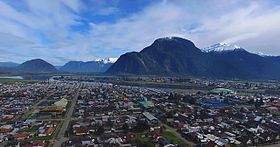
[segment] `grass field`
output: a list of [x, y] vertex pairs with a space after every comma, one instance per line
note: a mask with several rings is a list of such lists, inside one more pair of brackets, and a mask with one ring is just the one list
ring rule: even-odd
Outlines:
[[169, 140], [170, 141], [174, 144], [176, 144], [181, 145], [185, 143], [180, 139], [178, 138], [170, 132], [168, 131], [164, 131], [162, 134], [162, 136]]
[[4, 84], [11, 84], [19, 82], [23, 82], [28, 83], [32, 82], [32, 80], [16, 79], [10, 78], [0, 78], [0, 85], [1, 83]]
[[152, 147], [154, 147], [154, 144], [153, 144], [151, 139], [145, 136], [144, 133], [140, 133], [136, 135], [136, 141], [139, 146]]
[[34, 114], [28, 118], [33, 119], [41, 120], [56, 119], [63, 119], [64, 117], [65, 116], [57, 115], [59, 116], [45, 115], [40, 115]]

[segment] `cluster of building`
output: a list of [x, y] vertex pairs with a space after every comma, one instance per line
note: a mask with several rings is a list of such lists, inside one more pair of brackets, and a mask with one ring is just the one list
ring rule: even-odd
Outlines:
[[[159, 122], [157, 118], [150, 113], [155, 108], [155, 104], [152, 102], [147, 100], [144, 95], [152, 95], [156, 92], [145, 88], [136, 88], [128, 86], [120, 86], [102, 83], [85, 83], [82, 88], [76, 104], [75, 111], [71, 122], [67, 132], [69, 139], [64, 145], [65, 146], [99, 145], [104, 146], [138, 146], [145, 145], [145, 143], [150, 143], [153, 145], [165, 145], [176, 146], [170, 142], [172, 141], [167, 141], [160, 133], [161, 124]], [[141, 142], [141, 138], [147, 139], [147, 142]]]
[[[51, 140], [57, 128], [60, 123], [60, 121], [40, 121], [32, 119], [27, 119], [27, 120], [13, 124], [3, 125], [0, 128], [0, 142], [8, 141], [8, 143], [4, 146], [13, 146], [18, 145], [22, 146], [22, 144], [30, 143], [34, 143], [34, 139], [35, 140]], [[29, 140], [33, 142], [25, 142]], [[35, 142], [35, 143], [39, 143], [40, 142]]]
[[[73, 82], [61, 82], [57, 81], [49, 82], [45, 81], [39, 82], [26, 83], [22, 83], [0, 84], [0, 105], [1, 103], [0, 112], [0, 146], [12, 146], [10, 147], [19, 146], [49, 146], [60, 128], [63, 117], [66, 112], [70, 102], [70, 99], [76, 94], [77, 90], [77, 83]], [[50, 116], [52, 117], [45, 117]]]
[[[184, 138], [197, 144], [211, 146], [224, 146], [235, 145], [243, 146], [263, 144], [273, 144], [280, 141], [280, 116], [276, 113], [280, 110], [278, 106], [280, 99], [280, 97], [276, 95], [269, 95], [263, 94], [259, 95], [245, 94], [243, 93], [239, 94], [228, 89], [220, 88], [206, 92], [202, 92], [190, 94], [172, 94], [168, 97], [163, 97], [156, 101], [158, 109], [163, 114], [159, 119], [171, 126], [178, 129], [178, 130]], [[273, 111], [271, 111], [271, 107], [273, 107]]]
[[[204, 146], [244, 146], [273, 144], [280, 142], [280, 97], [277, 89], [280, 89], [280, 85], [272, 82], [265, 82], [221, 81], [194, 79], [160, 78], [144, 79], [149, 82], [186, 84], [188, 86], [194, 86], [194, 89], [181, 90], [152, 88], [132, 86], [122, 86], [115, 84], [100, 82], [93, 82], [85, 77], [81, 82], [69, 80], [27, 83], [0, 84], [0, 145], [11, 146], [50, 146], [61, 137], [67, 139], [62, 145], [66, 147], [79, 146], [121, 146], [125, 147], [140, 146], [193, 146], [197, 145]], [[62, 124], [68, 124], [66, 132], [59, 133]], [[133, 81], [142, 80], [141, 79], [128, 79]], [[64, 134], [57, 138], [56, 134]]]
[[69, 100], [75, 96], [77, 92], [77, 83], [67, 82], [69, 83], [59, 82], [53, 82], [54, 85], [53, 86], [49, 86], [51, 87], [51, 91], [48, 92], [49, 94], [35, 109], [30, 117], [30, 118], [41, 119], [52, 119], [63, 118], [67, 111], [67, 107], [69, 106], [71, 101]]
[[[195, 144], [210, 146], [226, 146], [233, 145], [242, 146], [246, 145], [269, 144], [277, 143], [280, 139], [280, 129], [279, 104], [280, 100], [277, 95], [261, 93], [251, 93], [239, 92], [224, 88], [216, 88], [206, 91], [196, 92], [184, 94], [170, 93], [157, 89], [126, 86], [118, 86], [111, 84], [95, 84], [85, 86], [80, 97], [77, 102], [76, 109], [74, 116], [78, 118], [72, 122], [72, 130], [71, 134], [75, 136], [86, 136], [90, 139], [95, 139], [91, 144], [101, 143], [106, 143], [106, 139], [110, 139], [112, 133], [123, 140], [122, 136], [124, 126], [129, 126], [129, 132], [136, 137], [126, 144], [134, 145], [137, 135], [134, 128], [138, 124], [140, 120], [144, 120], [149, 127], [144, 131], [153, 144], [159, 143], [158, 139], [162, 137], [165, 145], [169, 145], [168, 138], [164, 138], [159, 131], [151, 131], [151, 128], [163, 128], [164, 124], [170, 126], [178, 131], [183, 138]], [[232, 82], [226, 83], [214, 84], [220, 87], [223, 86], [227, 87]], [[72, 142], [70, 138], [68, 144], [70, 147], [74, 143], [81, 143], [76, 140]], [[101, 126], [104, 134], [100, 136], [97, 132], [100, 131]], [[260, 84], [264, 88], [268, 88], [264, 84]], [[244, 86], [253, 84], [245, 84]], [[153, 136], [157, 136], [156, 140]], [[240, 83], [237, 84], [242, 87]]]
[[20, 117], [28, 111], [32, 106], [38, 102], [44, 97], [46, 96], [46, 92], [48, 88], [48, 85], [40, 83], [32, 84], [14, 83], [16, 84], [0, 84], [0, 106], [1, 104], [0, 111], [0, 122], [5, 122], [13, 120], [15, 118]]

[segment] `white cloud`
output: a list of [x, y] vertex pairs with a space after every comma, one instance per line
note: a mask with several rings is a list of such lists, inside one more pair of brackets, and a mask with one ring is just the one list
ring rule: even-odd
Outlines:
[[[43, 58], [53, 63], [62, 64], [67, 61], [60, 61], [60, 63], [52, 59], [63, 54], [66, 58], [67, 52], [71, 52], [65, 47], [75, 46], [72, 42], [67, 42], [67, 38], [75, 37], [76, 33], [70, 31], [70, 26], [79, 24], [79, 16], [72, 12], [73, 11], [78, 12], [80, 8], [78, 1], [55, 1], [51, 2], [47, 0], [33, 1], [35, 0], [27, 0], [26, 6], [28, 10], [20, 11], [9, 5], [1, 1], [0, 2], [0, 25], [1, 23], [0, 32], [0, 42], [5, 43], [0, 46], [1, 50], [14, 50], [6, 55], [9, 61], [22, 62], [25, 60], [32, 58]], [[61, 47], [55, 49], [48, 45], [48, 41], [52, 44], [57, 44], [56, 47]], [[74, 55], [68, 54], [70, 60]], [[78, 44], [76, 50], [79, 50]], [[26, 42], [21, 41], [26, 39]], [[75, 54], [76, 56], [79, 54]]]
[[62, 0], [63, 3], [74, 11], [76, 12], [80, 12], [79, 11], [81, 7], [81, 4], [79, 0]]
[[[265, 37], [273, 40], [275, 34], [280, 34], [280, 18], [280, 9], [271, 5], [267, 8], [268, 4], [255, 1], [243, 5], [238, 4], [234, 1], [231, 1], [232, 5], [228, 7], [228, 3], [223, 1], [207, 1], [205, 2], [208, 6], [207, 10], [201, 8], [207, 7], [203, 4], [201, 6], [195, 6], [196, 2], [191, 3], [187, 2], [172, 3], [172, 1], [165, 1], [162, 3], [157, 5], [153, 5], [146, 8], [141, 12], [132, 15], [127, 18], [121, 19], [115, 23], [111, 24], [93, 24], [91, 34], [90, 33], [91, 40], [97, 41], [95, 48], [111, 49], [126, 48], [131, 51], [135, 50], [139, 51], [151, 43], [156, 38], [167, 36], [180, 36], [192, 40], [199, 47], [204, 47], [219, 42], [225, 42], [241, 44], [243, 47], [255, 52], [261, 48], [254, 49], [255, 45], [263, 46], [260, 40]], [[274, 46], [269, 45], [265, 48], [271, 48], [271, 51], [266, 50], [265, 52], [272, 52]], [[250, 39], [259, 40], [255, 42], [246, 43]], [[273, 53], [280, 55], [280, 51]], [[190, 29], [193, 24], [194, 28]]]
[[[280, 55], [279, 47], [280, 21], [280, 7], [267, 1], [229, 1], [215, 0], [195, 1], [165, 0], [161, 2], [152, 4], [135, 13], [127, 15], [123, 18], [119, 18], [114, 21], [107, 21], [100, 22], [93, 20], [90, 24], [89, 30], [84, 33], [75, 32], [70, 27], [74, 25], [81, 25], [80, 20], [91, 20], [97, 15], [104, 17], [123, 10], [118, 8], [116, 4], [110, 5], [105, 5], [104, 2], [96, 3], [96, 6], [83, 4], [82, 1], [74, 0], [59, 0], [55, 1], [43, 0], [26, 0], [26, 10], [17, 10], [12, 4], [0, 1], [0, 48], [1, 54], [0, 59], [4, 60], [5, 56], [7, 60], [21, 62], [28, 59], [35, 58], [43, 58], [52, 63], [61, 65], [68, 60], [92, 60], [96, 58], [114, 56], [115, 58], [126, 51], [139, 51], [150, 44], [156, 39], [160, 37], [171, 36], [180, 36], [191, 40], [199, 47], [204, 47], [219, 42], [224, 42], [235, 43], [251, 51]], [[87, 15], [79, 15], [85, 9], [92, 9], [91, 19], [86, 19]]]
[[115, 49], [121, 48], [125, 48], [133, 50], [139, 50], [150, 44], [154, 39], [168, 35], [180, 35], [180, 36], [184, 35], [179, 28], [185, 24], [181, 21], [185, 18], [180, 17], [184, 15], [184, 11], [180, 10], [176, 6], [172, 5], [166, 6], [158, 5], [152, 7], [146, 8], [145, 11], [134, 14], [127, 18], [122, 19], [115, 23], [111, 24], [106, 23], [98, 24], [92, 24], [92, 29], [90, 35], [91, 39], [98, 43], [94, 44], [96, 48], [101, 48], [110, 50]]

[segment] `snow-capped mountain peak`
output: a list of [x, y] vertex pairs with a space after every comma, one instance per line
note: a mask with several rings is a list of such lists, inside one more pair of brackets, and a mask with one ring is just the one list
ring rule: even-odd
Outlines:
[[118, 58], [109, 57], [111, 58], [98, 59], [94, 60], [97, 61], [102, 62], [106, 64], [109, 63], [115, 63], [116, 62]]
[[236, 45], [232, 45], [227, 43], [218, 43], [213, 45], [212, 45], [208, 47], [202, 49], [203, 52], [210, 52], [214, 51], [215, 52], [230, 51], [238, 49], [240, 49], [242, 48]]

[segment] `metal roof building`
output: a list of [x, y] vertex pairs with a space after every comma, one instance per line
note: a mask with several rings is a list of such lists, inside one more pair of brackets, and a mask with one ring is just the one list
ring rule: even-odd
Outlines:
[[157, 123], [158, 121], [158, 119], [154, 116], [148, 112], [144, 112], [143, 114], [146, 119], [151, 123]]

